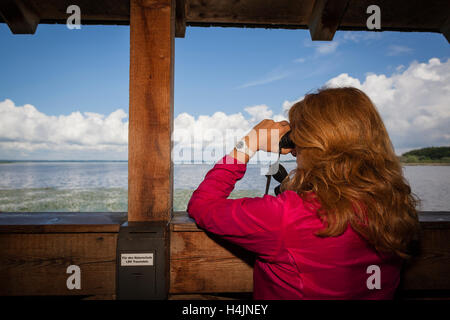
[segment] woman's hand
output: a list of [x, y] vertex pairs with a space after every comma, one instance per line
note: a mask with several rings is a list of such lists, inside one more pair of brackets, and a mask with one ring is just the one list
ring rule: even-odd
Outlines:
[[[285, 121], [276, 122], [269, 119], [265, 119], [256, 125], [247, 136], [244, 137], [249, 148], [253, 151], [262, 151], [278, 153], [279, 151], [279, 142], [282, 136], [284, 136], [290, 129], [289, 122]], [[282, 154], [286, 154], [290, 153], [293, 149], [282, 149], [281, 152]]]
[[[244, 139], [249, 149], [254, 153], [261, 150], [268, 152], [272, 152], [279, 153], [279, 142], [282, 136], [290, 130], [290, 124], [286, 121], [276, 122], [269, 119], [265, 119], [256, 125]], [[249, 157], [247, 154], [237, 151], [235, 147], [229, 155], [234, 158], [243, 163], [247, 163], [249, 161]], [[294, 150], [292, 149], [284, 149], [280, 150], [282, 154], [287, 154]]]

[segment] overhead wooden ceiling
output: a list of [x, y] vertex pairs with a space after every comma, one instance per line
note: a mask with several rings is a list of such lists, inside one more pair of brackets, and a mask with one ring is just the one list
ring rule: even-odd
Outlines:
[[[289, 0], [175, 0], [177, 7], [177, 36], [184, 36], [184, 26], [204, 26], [280, 28], [301, 29], [310, 29], [313, 40], [331, 40], [336, 30], [368, 30], [366, 26], [367, 18], [371, 15], [366, 12], [369, 5], [378, 5], [381, 10], [381, 30], [439, 32], [444, 33], [448, 40], [450, 21], [450, 0]], [[0, 22], [7, 22], [13, 33], [34, 33], [38, 23], [56, 23], [65, 24], [69, 15], [66, 11], [69, 5], [78, 5], [81, 9], [82, 24], [108, 24], [128, 25], [130, 19], [129, 0], [0, 0]]]

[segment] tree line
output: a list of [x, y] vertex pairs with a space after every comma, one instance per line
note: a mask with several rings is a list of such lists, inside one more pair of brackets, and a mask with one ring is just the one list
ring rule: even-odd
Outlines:
[[450, 147], [446, 146], [440, 147], [430, 147], [413, 150], [403, 153], [400, 159], [402, 162], [409, 163], [450, 163]]

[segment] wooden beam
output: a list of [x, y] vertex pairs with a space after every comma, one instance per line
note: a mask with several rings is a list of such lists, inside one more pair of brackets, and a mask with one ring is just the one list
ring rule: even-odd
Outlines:
[[206, 25], [210, 24], [217, 25], [225, 25], [234, 26], [239, 25], [246, 26], [251, 25], [266, 28], [271, 28], [277, 25], [292, 25], [301, 26], [305, 28], [315, 0], [298, 1], [286, 0], [245, 0], [235, 1], [213, 0], [186, 0], [186, 18], [188, 25], [195, 24], [201, 24]]
[[[450, 214], [444, 213], [440, 219], [425, 221], [421, 221], [422, 230], [418, 254], [405, 264], [402, 276], [401, 289], [405, 291], [420, 291], [445, 290], [450, 291], [450, 274], [449, 270], [450, 262]], [[438, 217], [440, 214], [434, 214]]]
[[129, 111], [128, 204], [128, 221], [167, 221], [171, 218], [172, 204], [172, 184], [173, 170], [171, 160], [171, 137], [173, 126], [173, 65], [175, 22], [175, 0], [130, 0], [130, 100]]
[[200, 230], [196, 231], [172, 231], [170, 235], [170, 293], [203, 293], [226, 292], [253, 292], [253, 268], [254, 256], [249, 252], [214, 235], [206, 233]]
[[343, 16], [347, 8], [349, 0], [316, 0], [314, 5], [313, 10], [309, 19], [308, 25], [310, 32], [312, 40], [314, 41], [318, 40], [323, 41], [331, 41], [333, 38], [336, 31], [339, 26]]
[[[223, 240], [218, 236], [211, 235], [198, 228], [193, 220], [188, 217], [186, 213], [175, 213], [171, 221], [170, 260], [170, 294], [197, 294], [227, 292], [251, 292], [253, 288], [252, 267], [252, 261], [254, 257], [251, 253]], [[423, 298], [430, 297], [434, 294], [444, 294], [450, 290], [450, 274], [447, 270], [450, 263], [450, 212], [423, 212], [419, 215], [422, 231], [419, 253], [406, 264], [402, 274], [402, 280], [399, 289], [400, 297], [406, 296], [413, 291], [422, 291], [419, 296]]]
[[[286, 0], [241, 0], [237, 1], [217, 0], [185, 0], [186, 25], [203, 27], [214, 26], [299, 29], [307, 29], [309, 19], [316, 0], [304, 0], [300, 1]], [[380, 1], [364, 0], [350, 1], [338, 29], [343, 30], [352, 30], [367, 31], [366, 22], [368, 16], [366, 12], [368, 5], [377, 4], [382, 7], [382, 26], [384, 31], [408, 31], [439, 32], [442, 25], [450, 12], [450, 1], [441, 0], [437, 1], [415, 0]], [[68, 17], [66, 9], [69, 4], [78, 4], [82, 10], [82, 24], [128, 25], [130, 17], [130, 0], [78, 0], [70, 2], [69, 0], [20, 0], [26, 4], [30, 4], [40, 18], [40, 23], [53, 24], [65, 24]], [[1, 0], [0, 5], [6, 2], [12, 0]], [[0, 23], [4, 22], [0, 16]], [[331, 2], [338, 2], [338, 0], [332, 0]]]
[[[66, 212], [67, 213], [50, 212], [45, 213], [33, 212], [13, 213], [1, 212], [0, 220], [0, 296], [65, 295], [72, 295], [83, 296], [96, 299], [109, 299], [114, 298], [116, 291], [116, 256], [117, 238], [120, 224], [126, 219], [126, 213]], [[71, 265], [76, 265], [80, 267], [81, 275], [81, 289], [68, 290], [66, 283], [68, 277], [67, 268]]]
[[442, 26], [440, 30], [441, 32], [445, 37], [450, 44], [450, 15], [446, 20], [444, 24]]
[[[116, 255], [117, 233], [38, 233], [15, 234], [0, 233], [0, 296], [32, 296], [37, 295], [64, 296], [68, 295], [87, 296], [112, 297], [116, 291]], [[68, 289], [67, 284], [68, 275], [67, 268], [71, 265], [79, 266], [81, 287], [77, 289]]]
[[127, 212], [62, 212], [0, 212], [0, 234], [5, 233], [80, 233], [84, 232], [91, 233], [118, 233], [121, 224], [126, 221]]
[[0, 14], [8, 25], [10, 29], [13, 34], [34, 34], [39, 23], [40, 19], [38, 15], [33, 8], [26, 4], [21, 0], [2, 0], [0, 3]]
[[186, 1], [184, 0], [176, 0], [176, 19], [175, 32], [175, 36], [179, 38], [183, 38], [185, 37], [186, 27], [186, 9], [185, 11]]

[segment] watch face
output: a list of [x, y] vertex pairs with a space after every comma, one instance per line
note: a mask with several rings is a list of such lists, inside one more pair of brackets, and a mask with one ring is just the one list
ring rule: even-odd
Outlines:
[[238, 149], [240, 149], [244, 148], [244, 142], [243, 141], [239, 141], [236, 145], [237, 150]]

